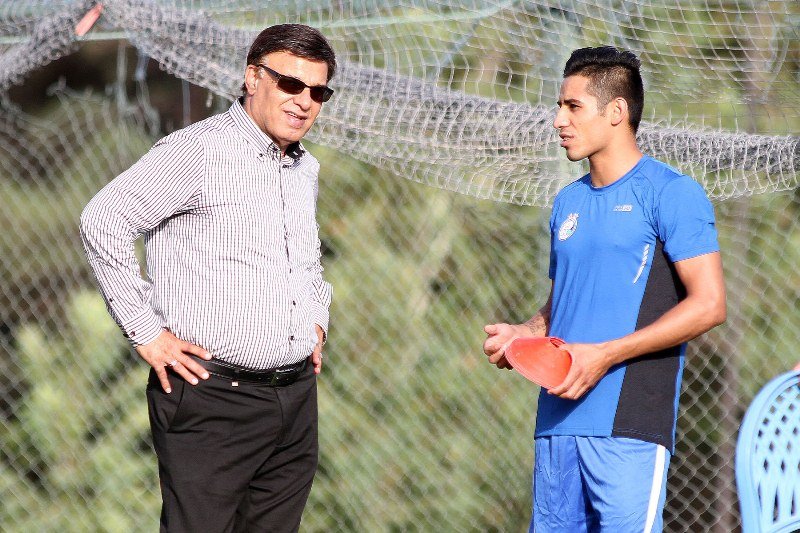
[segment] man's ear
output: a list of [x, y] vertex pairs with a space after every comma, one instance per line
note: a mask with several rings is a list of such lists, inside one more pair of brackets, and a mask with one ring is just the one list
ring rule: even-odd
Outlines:
[[248, 65], [245, 72], [245, 86], [247, 91], [250, 95], [254, 94], [257, 87], [258, 77], [258, 68], [253, 65]]
[[627, 122], [629, 113], [627, 101], [623, 98], [617, 97], [610, 104], [610, 112], [612, 125], [616, 126], [623, 122]]

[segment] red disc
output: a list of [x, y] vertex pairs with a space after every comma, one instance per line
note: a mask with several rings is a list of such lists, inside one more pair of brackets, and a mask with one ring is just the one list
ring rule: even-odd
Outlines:
[[547, 389], [559, 385], [565, 378], [571, 365], [571, 357], [568, 351], [558, 349], [565, 341], [555, 337], [524, 337], [515, 339], [508, 347], [505, 352], [505, 357], [515, 370], [531, 381]]

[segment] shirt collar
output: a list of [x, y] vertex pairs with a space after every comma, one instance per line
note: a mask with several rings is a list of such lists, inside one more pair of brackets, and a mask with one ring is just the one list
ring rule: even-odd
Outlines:
[[[247, 141], [251, 143], [262, 153], [266, 150], [266, 153], [280, 153], [280, 149], [274, 141], [258, 127], [244, 109], [243, 102], [243, 97], [239, 97], [232, 103], [229, 113], [235, 125], [243, 135]], [[294, 160], [298, 160], [305, 153], [305, 149], [300, 142], [294, 142], [288, 146], [285, 153]]]

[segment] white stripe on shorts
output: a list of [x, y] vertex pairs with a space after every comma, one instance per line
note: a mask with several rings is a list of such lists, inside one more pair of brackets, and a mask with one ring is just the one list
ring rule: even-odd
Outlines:
[[663, 479], [665, 472], [665, 465], [666, 449], [661, 445], [656, 445], [656, 455], [650, 496], [644, 533], [650, 533], [654, 524], [658, 507]]

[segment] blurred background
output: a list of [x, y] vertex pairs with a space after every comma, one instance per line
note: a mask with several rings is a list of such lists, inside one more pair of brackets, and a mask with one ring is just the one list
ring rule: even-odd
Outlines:
[[[647, 96], [640, 141], [647, 153], [666, 160], [702, 183], [715, 203], [729, 293], [729, 322], [690, 344], [681, 398], [677, 449], [671, 465], [665, 520], [666, 531], [737, 531], [740, 527], [733, 471], [735, 440], [742, 414], [761, 384], [800, 361], [800, 218], [800, 5], [796, 1], [682, 0], [669, 7], [649, 0], [474, 1], [333, 1], [133, 0], [81, 1], [18, 0], [0, 3], [0, 499], [2, 531], [156, 531], [160, 501], [144, 396], [147, 366], [132, 352], [106, 312], [80, 246], [77, 223], [81, 209], [102, 186], [137, 160], [163, 135], [228, 108], [241, 83], [247, 46], [262, 28], [278, 22], [303, 22], [323, 30], [337, 52], [341, 70], [331, 83], [337, 94], [325, 105], [306, 145], [321, 163], [318, 215], [326, 279], [335, 287], [326, 365], [319, 381], [321, 462], [300, 531], [526, 531], [529, 518], [533, 428], [538, 388], [514, 372], [500, 371], [487, 363], [481, 349], [484, 323], [527, 320], [544, 302], [548, 291], [549, 206], [555, 192], [587, 171], [563, 157], [552, 124], [563, 63], [575, 47], [609, 44], [631, 49], [642, 57]], [[100, 16], [84, 36], [75, 29], [93, 7]]]

